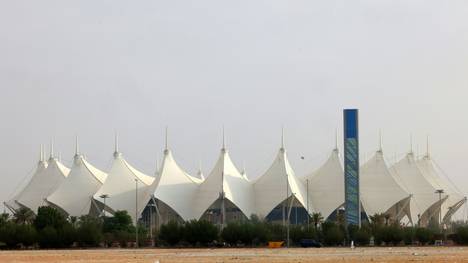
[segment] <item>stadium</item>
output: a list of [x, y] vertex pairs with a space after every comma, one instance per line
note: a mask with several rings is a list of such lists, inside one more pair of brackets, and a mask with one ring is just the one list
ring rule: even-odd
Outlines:
[[[290, 164], [282, 135], [277, 154], [269, 168], [255, 180], [251, 180], [244, 171], [240, 171], [232, 161], [224, 140], [217, 161], [209, 174], [205, 177], [201, 171], [196, 175], [191, 175], [178, 165], [167, 143], [167, 130], [163, 161], [152, 176], [142, 173], [128, 163], [119, 149], [116, 136], [112, 167], [107, 171], [102, 171], [93, 166], [80, 151], [77, 139], [73, 164], [69, 169], [54, 155], [53, 144], [47, 161], [42, 145], [37, 166], [27, 185], [16, 190], [14, 196], [4, 204], [13, 213], [24, 207], [36, 213], [39, 206], [51, 206], [69, 216], [112, 214], [116, 211], [127, 210], [134, 222], [139, 222], [149, 227], [157, 227], [171, 220], [184, 221], [195, 219], [204, 219], [221, 226], [233, 221], [247, 220], [253, 215], [263, 220], [301, 224], [306, 223], [314, 213], [320, 213], [326, 220], [336, 220], [344, 212], [345, 190], [342, 160], [337, 145], [330, 151], [328, 159], [319, 167], [304, 176], [298, 176]], [[429, 148], [422, 158], [416, 156], [411, 148], [402, 159], [390, 165], [386, 160], [381, 144], [372, 157], [360, 165], [360, 193], [361, 220], [369, 220], [373, 214], [384, 214], [388, 220], [411, 226], [428, 226], [432, 224], [447, 224], [458, 210], [466, 203], [466, 199], [430, 156]]]

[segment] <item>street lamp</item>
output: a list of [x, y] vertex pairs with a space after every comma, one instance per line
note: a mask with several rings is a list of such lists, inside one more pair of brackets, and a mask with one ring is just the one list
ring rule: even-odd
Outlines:
[[103, 211], [102, 213], [105, 218], [106, 215], [106, 211], [105, 213], [106, 205], [106, 199], [110, 197], [109, 196], [108, 194], [103, 194], [99, 196], [99, 197], [103, 199], [104, 206]]
[[149, 225], [150, 237], [152, 243], [153, 241], [153, 214], [152, 212], [153, 208], [151, 207], [155, 207], [156, 210], [156, 204], [152, 203], [150, 203], [149, 205], [148, 203], [149, 211], [149, 215], [150, 219], [149, 221]]
[[442, 220], [442, 211], [441, 196], [444, 192], [444, 190], [442, 189], [438, 189], [434, 192], [439, 195], [439, 228]]
[[135, 229], [136, 244], [136, 248], [138, 248], [138, 181], [135, 177], [135, 225], [136, 231]]

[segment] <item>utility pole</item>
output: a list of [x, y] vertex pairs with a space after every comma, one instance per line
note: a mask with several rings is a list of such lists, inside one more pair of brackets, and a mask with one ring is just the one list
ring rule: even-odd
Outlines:
[[109, 196], [108, 194], [104, 194], [100, 195], [100, 197], [101, 199], [102, 197], [104, 205], [103, 211], [103, 215], [105, 218], [106, 214], [106, 210], [105, 212], [106, 206], [106, 199], [110, 197]]
[[[287, 222], [286, 221], [286, 225], [287, 243], [287, 247], [289, 248], [289, 242], [290, 237], [289, 226], [289, 212], [286, 218]], [[287, 181], [286, 188], [286, 201], [285, 199], [286, 204], [288, 204], [289, 190], [289, 179], [287, 173], [286, 176], [286, 183]], [[289, 210], [289, 206], [288, 205], [288, 209], [286, 210]], [[287, 212], [289, 211], [285, 211]]]
[[136, 228], [135, 232], [136, 244], [135, 244], [137, 249], [138, 247], [138, 179], [135, 178], [135, 228]]
[[438, 219], [439, 226], [439, 228], [442, 222], [442, 213], [441, 209], [442, 207], [441, 200], [441, 196], [444, 192], [444, 190], [443, 189], [439, 189], [434, 192], [439, 195], [439, 221]]
[[309, 181], [310, 180], [306, 179], [306, 191], [307, 203], [306, 201], [307, 207], [307, 229], [309, 232], [310, 225], [310, 221], [309, 204]]

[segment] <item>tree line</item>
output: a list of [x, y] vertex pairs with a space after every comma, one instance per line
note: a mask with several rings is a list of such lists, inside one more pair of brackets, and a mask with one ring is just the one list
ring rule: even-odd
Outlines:
[[[66, 217], [59, 211], [51, 207], [39, 207], [37, 215], [26, 209], [21, 209], [13, 216], [6, 214], [0, 214], [0, 248], [5, 249], [28, 248], [59, 248], [82, 247], [131, 247], [135, 246], [136, 229], [131, 218], [126, 211], [117, 211], [111, 216], [94, 216]], [[324, 221], [320, 213], [316, 213], [311, 216], [311, 224], [295, 225], [290, 225], [289, 230], [290, 242], [292, 246], [300, 246], [303, 240], [313, 240], [327, 246], [346, 246], [352, 241], [357, 245], [362, 246], [375, 245], [423, 245], [434, 244], [434, 240], [450, 240], [461, 245], [468, 245], [468, 227], [465, 223], [453, 224], [451, 233], [447, 233], [437, 227], [430, 227], [426, 228], [403, 226], [390, 221], [384, 214], [377, 214], [370, 217], [371, 221], [363, 224], [360, 228], [354, 225], [346, 226], [343, 219], [338, 218], [337, 221]], [[222, 228], [207, 221], [201, 220], [194, 220], [186, 222], [171, 221], [162, 225], [151, 236], [146, 227], [138, 226], [138, 246], [145, 246], [154, 243], [158, 246], [170, 247], [239, 246], [247, 246], [251, 247], [266, 246], [269, 241], [285, 241], [287, 229], [283, 224], [268, 222], [261, 220], [253, 215], [249, 221], [233, 222], [229, 223]]]

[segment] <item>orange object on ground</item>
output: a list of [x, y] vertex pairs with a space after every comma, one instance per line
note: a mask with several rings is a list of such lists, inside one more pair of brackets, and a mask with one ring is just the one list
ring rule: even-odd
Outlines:
[[282, 247], [282, 246], [284, 243], [284, 241], [269, 241], [268, 243], [268, 247], [271, 248], [278, 248]]

